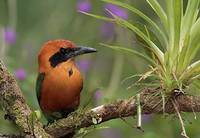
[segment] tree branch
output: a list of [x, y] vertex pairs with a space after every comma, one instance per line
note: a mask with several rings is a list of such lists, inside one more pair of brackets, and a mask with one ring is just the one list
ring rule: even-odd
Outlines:
[[[93, 120], [95, 119], [98, 124], [102, 123], [109, 120], [119, 118], [125, 117], [132, 116], [136, 115], [137, 111], [136, 99], [137, 98], [133, 97], [128, 100], [120, 100], [110, 104], [100, 106], [93, 109], [85, 112], [83, 113], [76, 113], [71, 115], [67, 118], [59, 120], [45, 128], [45, 129], [48, 133], [57, 137], [59, 137], [78, 129], [95, 125]], [[156, 89], [144, 89], [141, 94], [141, 98], [142, 114], [163, 113], [162, 108], [163, 107], [162, 102], [162, 97], [158, 95], [159, 96], [153, 96], [151, 95], [157, 91]], [[188, 112], [200, 112], [200, 97], [182, 95], [178, 95], [177, 97], [176, 95], [177, 108], [178, 106], [179, 111]], [[172, 103], [171, 104], [171, 100], [167, 100], [169, 101], [165, 104], [165, 113], [175, 113], [175, 110]]]
[[[42, 125], [34, 114], [25, 102], [25, 100], [18, 86], [16, 81], [13, 76], [9, 73], [1, 61], [0, 62], [0, 102], [6, 113], [5, 118], [10, 120], [14, 122], [22, 131], [24, 136], [34, 137], [38, 138], [55, 137], [60, 137], [65, 135], [73, 131], [84, 127], [88, 127], [94, 125], [102, 123], [109, 120], [119, 118], [131, 116], [136, 115], [137, 111], [137, 105], [135, 97], [131, 97], [130, 99], [126, 100], [119, 100], [115, 102], [108, 104], [103, 105], [87, 111], [80, 113], [72, 113], [68, 118], [61, 119], [54, 123], [48, 126], [44, 130]], [[145, 88], [140, 94], [140, 102], [142, 109], [142, 114], [149, 114], [156, 113], [158, 114], [163, 113], [162, 96], [158, 93], [160, 93], [160, 89], [155, 89]], [[171, 99], [175, 99], [177, 104], [177, 110], [185, 112], [200, 112], [200, 97], [196, 96], [192, 96], [180, 94], [172, 96], [174, 97], [172, 98], [169, 97], [165, 105], [165, 113], [176, 113]]]
[[24, 136], [37, 137], [50, 137], [50, 135], [45, 132], [41, 123], [38, 121], [36, 115], [34, 118], [34, 115], [26, 103], [24, 98], [19, 87], [18, 86], [16, 81], [12, 75], [10, 74], [1, 61], [0, 62], [0, 101], [2, 106], [6, 113], [5, 118], [6, 119], [8, 119], [14, 122], [22, 131], [24, 135]]

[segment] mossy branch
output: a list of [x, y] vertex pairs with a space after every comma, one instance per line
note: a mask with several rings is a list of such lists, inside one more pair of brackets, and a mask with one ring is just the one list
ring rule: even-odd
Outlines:
[[[83, 113], [75, 113], [66, 118], [62, 119], [61, 119], [45, 128], [46, 132], [47, 132], [52, 135], [57, 136], [59, 137], [79, 129], [81, 128], [88, 127], [94, 125], [96, 125], [93, 120], [96, 119], [98, 124], [108, 121], [112, 119], [127, 117], [136, 115], [137, 113], [137, 104], [136, 97], [131, 97], [130, 99], [126, 100], [120, 100], [109, 104], [103, 105], [100, 106], [90, 110]], [[151, 96], [159, 90], [155, 89], [144, 89], [141, 93], [141, 101], [140, 99], [142, 110], [142, 114], [162, 114], [163, 112], [162, 97], [161, 95], [153, 96]], [[176, 101], [177, 105], [176, 105], [179, 110], [179, 111], [188, 112], [200, 112], [200, 97], [196, 96], [192, 96], [180, 94], [181, 95], [176, 96]], [[171, 100], [168, 100], [165, 105], [165, 113], [171, 114], [176, 112], [173, 105]]]
[[[37, 118], [33, 120], [33, 114], [31, 110], [26, 103], [24, 98], [19, 87], [18, 86], [16, 81], [12, 75], [10, 74], [1, 61], [0, 62], [0, 102], [2, 106], [6, 113], [6, 118], [14, 122], [21, 130], [23, 135], [26, 136], [39, 138], [54, 137], [60, 137], [72, 132], [81, 128], [88, 127], [93, 125], [97, 125], [106, 121], [113, 119], [126, 117], [136, 115], [137, 113], [137, 102], [135, 97], [131, 97], [130, 99], [124, 100], [119, 100], [112, 103], [103, 105], [87, 111], [80, 113], [72, 113], [69, 117], [59, 120], [43, 129], [42, 125]], [[159, 114], [163, 113], [163, 108], [162, 95], [158, 93], [160, 93], [160, 89], [153, 89], [145, 88], [140, 94], [140, 103], [142, 110], [142, 114], [150, 114], [155, 113]], [[166, 100], [165, 105], [165, 113], [177, 113], [172, 103], [172, 99], [176, 99], [176, 106], [179, 111], [188, 112], [200, 112], [200, 97], [196, 96], [191, 96], [180, 93], [180, 94], [172, 96], [174, 97], [172, 98], [169, 97], [170, 100]]]
[[43, 128], [42, 124], [38, 121], [36, 117], [34, 118], [36, 119], [32, 120], [33, 118], [32, 116], [34, 115], [31, 110], [26, 103], [23, 95], [22, 94], [20, 89], [15, 79], [14, 78], [8, 71], [1, 61], [0, 62], [0, 102], [2, 107], [5, 111], [6, 113], [5, 118], [10, 120], [14, 122], [22, 131], [24, 136], [35, 137], [39, 138], [40, 137], [52, 137], [48, 134], [47, 134]]

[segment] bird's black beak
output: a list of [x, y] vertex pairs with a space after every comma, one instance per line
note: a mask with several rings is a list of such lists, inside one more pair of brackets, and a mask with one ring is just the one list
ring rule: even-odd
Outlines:
[[76, 56], [85, 54], [90, 53], [97, 52], [97, 50], [93, 48], [87, 47], [74, 47], [72, 48], [60, 48], [60, 50], [58, 52], [51, 56], [49, 60], [52, 67], [56, 67], [58, 64], [66, 61], [71, 58], [76, 57]]
[[89, 47], [85, 47], [79, 46], [80, 47], [66, 48], [62, 48], [61, 47], [60, 52], [62, 56], [63, 54], [65, 61], [69, 59], [70, 58], [71, 58], [81, 55], [89, 53], [97, 52], [97, 50], [93, 48]]
[[80, 47], [71, 48], [74, 50], [72, 53], [74, 57], [76, 56], [85, 54], [90, 53], [97, 52], [97, 50], [93, 48], [89, 47], [84, 47], [80, 46]]

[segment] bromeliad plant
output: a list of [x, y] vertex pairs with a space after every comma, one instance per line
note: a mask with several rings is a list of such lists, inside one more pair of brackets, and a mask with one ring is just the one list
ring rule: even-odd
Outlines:
[[160, 19], [161, 25], [159, 25], [153, 20], [146, 15], [141, 11], [134, 7], [129, 4], [115, 0], [102, 0], [102, 1], [122, 7], [132, 12], [142, 18], [145, 22], [144, 26], [142, 29], [135, 24], [121, 18], [117, 16], [113, 13], [111, 11], [107, 10], [112, 17], [110, 18], [102, 16], [92, 14], [88, 13], [83, 13], [90, 16], [107, 21], [114, 22], [119, 25], [130, 30], [143, 40], [143, 44], [147, 46], [148, 51], [152, 53], [151, 56], [144, 55], [135, 50], [122, 47], [113, 46], [105, 44], [101, 44], [113, 48], [113, 49], [127, 51], [135, 54], [149, 61], [150, 65], [153, 67], [151, 71], [146, 74], [150, 75], [156, 75], [159, 82], [161, 88], [166, 95], [171, 95], [176, 90], [183, 92], [191, 84], [195, 81], [199, 84], [200, 76], [200, 60], [194, 61], [200, 48], [200, 23], [199, 10], [200, 0], [188, 0], [187, 5], [185, 10], [183, 7], [183, 0], [165, 0], [165, 8], [161, 6], [157, 0], [146, 0], [146, 1], [157, 15]]
[[[157, 81], [158, 81], [163, 101], [163, 112], [165, 109], [165, 97], [173, 97], [174, 93], [180, 92], [185, 93], [187, 88], [192, 84], [196, 83], [196, 84], [200, 89], [200, 58], [196, 62], [194, 57], [197, 57], [197, 54], [200, 49], [200, 23], [199, 10], [200, 0], [188, 0], [187, 3], [186, 9], [184, 9], [183, 4], [183, 0], [165, 0], [166, 7], [163, 8], [157, 0], [146, 0], [146, 1], [160, 19], [161, 25], [159, 25], [141, 11], [134, 7], [129, 4], [115, 0], [102, 0], [102, 1], [122, 7], [132, 12], [142, 18], [145, 22], [143, 28], [139, 27], [136, 23], [132, 23], [124, 19], [119, 17], [113, 13], [111, 11], [107, 10], [112, 17], [110, 18], [93, 14], [83, 12], [83, 13], [96, 18], [107, 21], [114, 22], [117, 24], [134, 32], [150, 54], [145, 55], [140, 52], [128, 48], [103, 44], [101, 44], [117, 50], [126, 51], [132, 53], [141, 57], [148, 61], [151, 67], [151, 70], [143, 74], [138, 81], [139, 82], [151, 76], [156, 76]], [[182, 136], [187, 137], [182, 118], [176, 105], [176, 101], [171, 100], [174, 107], [180, 120], [182, 127]], [[140, 98], [140, 94], [136, 95], [138, 103], [137, 109], [138, 113], [138, 127], [141, 128], [141, 115]], [[137, 76], [136, 74], [131, 77]]]

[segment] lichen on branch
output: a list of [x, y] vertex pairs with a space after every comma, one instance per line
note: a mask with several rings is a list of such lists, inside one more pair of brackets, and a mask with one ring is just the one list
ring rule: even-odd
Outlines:
[[1, 61], [0, 62], [0, 102], [2, 107], [5, 111], [5, 118], [11, 120], [9, 121], [13, 121], [21, 130], [24, 136], [30, 135], [28, 136], [33, 137], [51, 137], [50, 135], [45, 132], [42, 125], [36, 117], [33, 121], [33, 114], [32, 112], [26, 103], [23, 95], [22, 94], [20, 89], [15, 79], [14, 78], [8, 71]]

